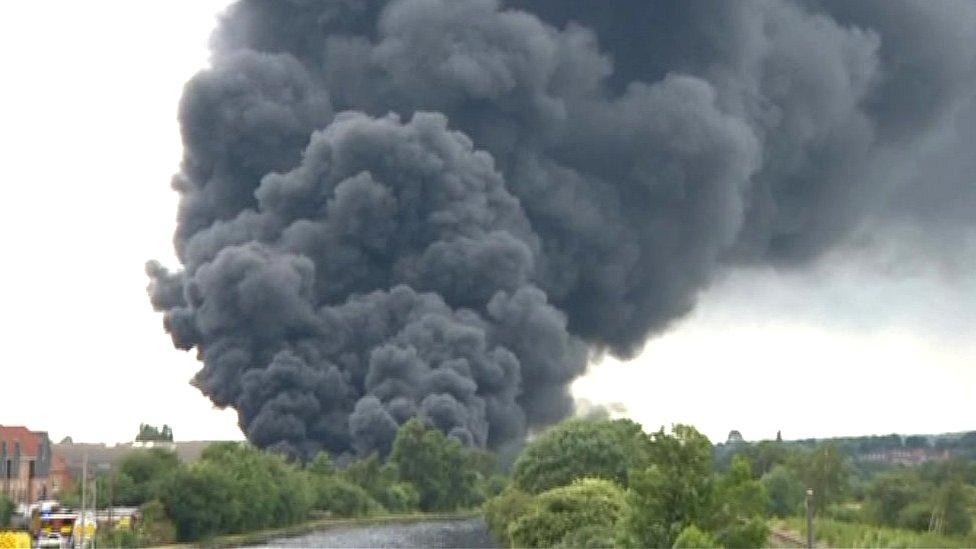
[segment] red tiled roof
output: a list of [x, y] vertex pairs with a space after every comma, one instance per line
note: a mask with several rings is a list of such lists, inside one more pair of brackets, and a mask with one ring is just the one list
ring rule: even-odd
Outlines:
[[4, 426], [0, 425], [0, 442], [7, 442], [7, 451], [8, 455], [13, 455], [14, 451], [15, 442], [19, 442], [22, 456], [37, 456], [39, 444], [39, 436], [26, 428], [21, 426]]

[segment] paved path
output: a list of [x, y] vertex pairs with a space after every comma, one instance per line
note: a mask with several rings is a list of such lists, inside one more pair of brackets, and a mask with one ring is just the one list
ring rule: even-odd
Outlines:
[[462, 519], [393, 524], [342, 527], [296, 537], [273, 540], [266, 545], [272, 547], [325, 547], [348, 548], [356, 547], [389, 548], [423, 547], [440, 548], [492, 548], [497, 547], [491, 538], [482, 517]]

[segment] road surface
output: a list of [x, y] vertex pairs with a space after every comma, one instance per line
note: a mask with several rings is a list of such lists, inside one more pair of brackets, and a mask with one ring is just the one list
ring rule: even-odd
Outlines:
[[493, 548], [497, 546], [490, 537], [483, 518], [471, 518], [430, 521], [411, 523], [397, 523], [341, 527], [295, 537], [272, 540], [266, 545], [270, 547], [326, 547], [349, 548], [355, 547], [390, 548], [424, 547], [439, 548]]

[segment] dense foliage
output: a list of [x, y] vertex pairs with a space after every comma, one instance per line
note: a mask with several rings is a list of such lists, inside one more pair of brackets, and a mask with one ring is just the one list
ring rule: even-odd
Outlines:
[[728, 468], [738, 459], [745, 457], [752, 463], [754, 475], [761, 474], [761, 482], [768, 496], [768, 513], [781, 518], [803, 514], [803, 493], [806, 488], [814, 489], [813, 504], [815, 513], [843, 535], [832, 539], [901, 539], [908, 540], [937, 539], [920, 536], [905, 536], [904, 531], [951, 537], [958, 546], [973, 538], [973, 508], [976, 503], [976, 464], [973, 460], [976, 432], [961, 435], [919, 436], [904, 437], [893, 435], [812, 441], [743, 443], [721, 445], [715, 450], [719, 468]]
[[518, 488], [529, 493], [537, 493], [570, 483], [573, 479], [585, 477], [602, 478], [613, 481], [626, 487], [629, 470], [642, 467], [648, 460], [649, 442], [638, 424], [625, 420], [602, 422], [579, 420], [570, 420], [548, 430], [524, 450], [515, 463], [512, 476], [513, 481]]
[[560, 486], [539, 494], [531, 507], [507, 528], [512, 544], [519, 547], [550, 547], [555, 546], [580, 547], [605, 547], [612, 543], [616, 535], [617, 523], [627, 506], [623, 490], [614, 482], [602, 479], [584, 479], [576, 480], [566, 486]]
[[[343, 455], [337, 464], [327, 453], [320, 453], [304, 464], [293, 462], [281, 454], [260, 450], [246, 443], [222, 442], [207, 447], [198, 461], [184, 465], [174, 453], [160, 449], [142, 450], [128, 455], [113, 470], [96, 476], [99, 505], [141, 505], [141, 518], [135, 531], [101, 531], [101, 544], [108, 546], [156, 545], [176, 541], [195, 541], [219, 535], [288, 525], [308, 519], [313, 514], [337, 517], [354, 517], [390, 513], [455, 510], [475, 506], [502, 488], [494, 477], [494, 459], [489, 453], [466, 446], [415, 419], [400, 426], [390, 456], [384, 461], [377, 453], [358, 458]], [[64, 503], [77, 507], [81, 498], [77, 489], [65, 495]]]
[[550, 429], [526, 447], [515, 463], [511, 485], [483, 507], [489, 527], [499, 541], [509, 546], [634, 547], [670, 547], [680, 542], [691, 547], [699, 544], [750, 547], [763, 545], [768, 537], [765, 515], [768, 505], [765, 488], [752, 471], [752, 464], [743, 457], [727, 474], [715, 474], [712, 465], [712, 444], [691, 426], [679, 425], [647, 435], [631, 420], [571, 421]]
[[0, 528], [5, 527], [9, 525], [14, 506], [12, 502], [7, 498], [5, 494], [0, 493]]

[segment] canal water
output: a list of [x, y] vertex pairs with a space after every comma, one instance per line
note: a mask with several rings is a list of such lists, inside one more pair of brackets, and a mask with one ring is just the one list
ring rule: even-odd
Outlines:
[[408, 523], [342, 527], [294, 537], [273, 540], [266, 545], [270, 547], [285, 547], [320, 548], [325, 547], [348, 548], [397, 548], [420, 547], [443, 548], [497, 548], [489, 533], [483, 519], [475, 518]]

